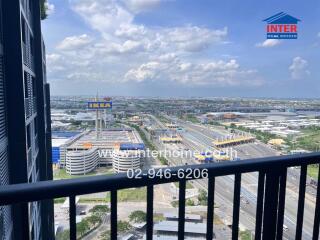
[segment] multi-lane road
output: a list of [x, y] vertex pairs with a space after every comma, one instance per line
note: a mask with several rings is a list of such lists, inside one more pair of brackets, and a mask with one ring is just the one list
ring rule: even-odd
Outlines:
[[[256, 203], [258, 173], [248, 173], [242, 174], [241, 193], [240, 225], [249, 230], [254, 231], [255, 225]], [[229, 133], [223, 130], [216, 130], [210, 127], [186, 122], [175, 119], [185, 130], [182, 134], [185, 144], [193, 150], [201, 151], [212, 148], [212, 139], [224, 137]], [[286, 194], [286, 203], [284, 223], [288, 228], [283, 235], [284, 239], [295, 239], [295, 229], [298, 194], [299, 172], [297, 169], [288, 169], [288, 178]], [[234, 180], [233, 176], [225, 176], [216, 178], [215, 202], [226, 211], [220, 211], [219, 217], [226, 219], [232, 219], [233, 193]], [[265, 157], [278, 155], [277, 151], [262, 143], [257, 142], [234, 147], [239, 157], [243, 159]], [[314, 213], [314, 198], [312, 194], [313, 189], [309, 187], [307, 193], [305, 207], [304, 220], [303, 239], [311, 239]], [[207, 180], [193, 181], [195, 186], [207, 190]], [[178, 165], [181, 164], [181, 160], [172, 159], [172, 164]], [[190, 158], [188, 163], [194, 163], [194, 160]]]

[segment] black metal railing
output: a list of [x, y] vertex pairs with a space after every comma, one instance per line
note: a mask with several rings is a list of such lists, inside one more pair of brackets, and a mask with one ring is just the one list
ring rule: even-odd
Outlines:
[[[255, 231], [254, 236], [256, 240], [264, 239], [262, 240], [283, 239], [283, 224], [284, 220], [287, 173], [289, 167], [300, 166], [300, 178], [298, 198], [298, 207], [296, 219], [295, 239], [302, 239], [307, 172], [307, 166], [311, 164], [320, 164], [320, 153], [312, 153], [308, 154], [275, 157], [209, 164], [193, 165], [170, 168], [171, 174], [169, 178], [160, 177], [155, 173], [152, 178], [144, 171], [140, 178], [128, 179], [126, 174], [118, 174], [110, 176], [96, 176], [83, 178], [53, 181], [46, 181], [29, 184], [21, 184], [2, 186], [0, 188], [0, 206], [21, 203], [64, 197], [69, 197], [70, 236], [72, 240], [76, 240], [76, 196], [86, 194], [111, 191], [111, 239], [117, 239], [117, 191], [121, 189], [140, 187], [147, 187], [147, 222], [146, 233], [147, 239], [152, 239], [153, 235], [153, 203], [154, 185], [175, 182], [179, 182], [178, 231], [178, 239], [181, 240], [185, 237], [184, 229], [185, 225], [185, 205], [186, 183], [189, 179], [183, 178], [179, 178], [178, 173], [182, 169], [208, 169], [207, 227], [207, 239], [212, 239], [213, 235], [215, 184], [216, 177], [230, 175], [234, 175], [234, 190], [233, 205], [232, 228], [232, 239], [237, 240], [239, 235], [239, 217], [240, 211], [241, 177], [243, 173], [258, 172], [258, 178]], [[319, 236], [320, 210], [320, 187], [317, 187], [313, 226], [312, 239], [317, 240]], [[320, 180], [319, 173], [318, 182]]]

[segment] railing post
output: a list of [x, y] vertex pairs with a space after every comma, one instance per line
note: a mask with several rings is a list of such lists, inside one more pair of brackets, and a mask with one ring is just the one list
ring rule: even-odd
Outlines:
[[77, 239], [76, 232], [76, 207], [75, 196], [70, 196], [69, 199], [69, 215], [70, 233], [70, 240], [75, 240]]
[[265, 184], [265, 173], [264, 171], [260, 171], [259, 173], [258, 182], [257, 196], [256, 215], [255, 236], [255, 240], [261, 240], [262, 225], [263, 209], [264, 192]]
[[239, 226], [240, 202], [241, 184], [241, 173], [237, 173], [235, 174], [234, 189], [234, 194], [233, 199], [234, 197], [233, 204], [233, 212], [232, 231], [232, 240], [237, 240], [239, 235]]
[[279, 175], [278, 171], [273, 170], [275, 171], [268, 171], [266, 174], [265, 198], [264, 207], [263, 228], [263, 232], [262, 237], [263, 240], [274, 240], [276, 236], [277, 220], [278, 199], [279, 193]]
[[307, 164], [306, 166], [305, 164], [301, 166], [300, 178], [299, 185], [299, 190], [298, 207], [297, 214], [296, 233], [296, 240], [302, 239], [303, 220], [304, 212], [305, 194], [306, 190], [306, 186], [307, 168]]
[[314, 219], [313, 232], [313, 236], [312, 240], [318, 240], [319, 236], [319, 232], [320, 218], [320, 165], [318, 165], [319, 170], [318, 173], [317, 189], [316, 200], [315, 210]]
[[117, 239], [117, 192], [118, 191], [115, 190], [111, 191], [111, 239]]
[[186, 181], [185, 179], [181, 179], [179, 183], [179, 211], [178, 234], [178, 240], [184, 240], [185, 222], [185, 195], [186, 185]]
[[277, 240], [282, 240], [283, 238], [283, 226], [284, 220], [285, 202], [286, 187], [287, 175], [287, 169], [284, 169], [281, 174], [280, 176], [280, 180], [279, 199], [278, 205], [277, 224], [277, 233], [276, 231], [277, 237], [276, 235]]
[[154, 190], [153, 185], [149, 185], [148, 187], [147, 185], [147, 221], [146, 238], [148, 240], [152, 240], [153, 236], [153, 198]]
[[213, 238], [213, 230], [214, 212], [214, 200], [215, 182], [215, 178], [211, 176], [209, 176], [208, 181], [208, 191], [207, 210], [207, 234], [206, 239], [208, 240], [212, 240]]

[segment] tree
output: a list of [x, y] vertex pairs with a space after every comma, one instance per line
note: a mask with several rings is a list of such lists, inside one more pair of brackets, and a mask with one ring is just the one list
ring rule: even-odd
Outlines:
[[96, 215], [93, 215], [86, 218], [86, 219], [91, 226], [95, 226], [99, 223], [101, 222], [101, 218], [100, 217]]
[[46, 19], [48, 15], [47, 14], [47, 4], [46, 0], [40, 0], [40, 8], [41, 20], [42, 20]]
[[90, 228], [88, 221], [85, 219], [84, 219], [79, 223], [77, 225], [77, 235], [82, 236], [87, 232]]
[[129, 222], [125, 221], [118, 221], [117, 226], [119, 227], [117, 228], [119, 233], [125, 232], [131, 229], [131, 224], [130, 226]]
[[189, 206], [195, 206], [195, 204], [193, 200], [191, 199], [187, 199], [186, 201], [186, 205]]
[[146, 220], [146, 213], [140, 210], [138, 210], [133, 212], [129, 215], [129, 216], [130, 221], [137, 223], [145, 222]]
[[57, 233], [56, 238], [58, 240], [69, 240], [70, 236], [70, 230], [68, 229], [62, 232]]
[[100, 216], [106, 213], [110, 212], [110, 208], [106, 205], [97, 205], [95, 206], [91, 209], [88, 211], [91, 212], [93, 214]]
[[207, 198], [208, 200], [207, 194], [205, 190], [201, 190], [199, 191], [198, 200], [200, 205], [207, 205]]

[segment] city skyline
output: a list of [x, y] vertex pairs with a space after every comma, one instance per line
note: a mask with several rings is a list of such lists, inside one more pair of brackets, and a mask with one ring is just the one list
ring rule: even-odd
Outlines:
[[[95, 94], [97, 91], [112, 95], [147, 96], [192, 96], [285, 97], [317, 97], [320, 91], [319, 72], [316, 65], [319, 61], [320, 31], [317, 26], [319, 22], [315, 16], [319, 13], [320, 5], [317, 1], [311, 1], [307, 4], [295, 1], [257, 3], [253, 1], [241, 2], [215, 2], [205, 1], [196, 4], [191, 1], [144, 0], [114, 1], [105, 0], [73, 1], [50, 0], [49, 5], [49, 17], [43, 24], [44, 37], [47, 45], [48, 79], [52, 86], [52, 95], [61, 94]], [[300, 19], [298, 26], [299, 35], [297, 40], [266, 40], [265, 24], [262, 20], [282, 11]]]

